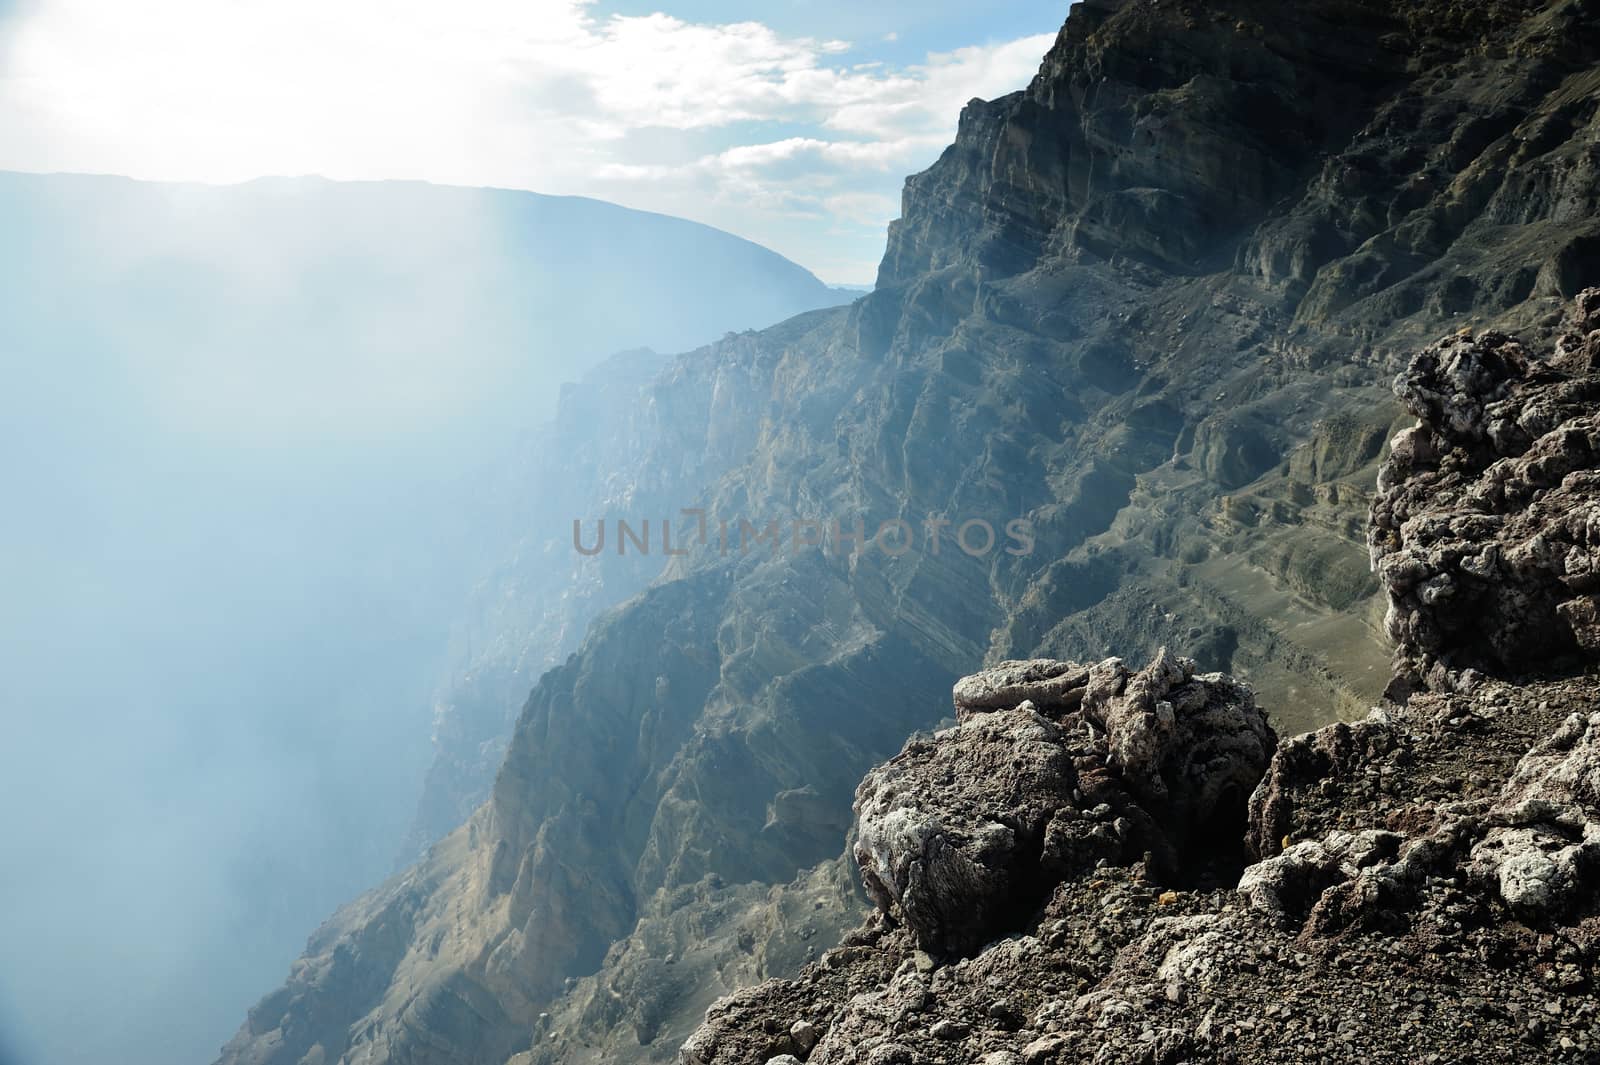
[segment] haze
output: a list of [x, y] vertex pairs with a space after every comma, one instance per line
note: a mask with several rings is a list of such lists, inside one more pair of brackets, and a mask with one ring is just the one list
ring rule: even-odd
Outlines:
[[1060, 20], [1058, 5], [777, 4], [754, 23], [738, 5], [691, 1], [666, 12], [620, 0], [375, 4], [0, 0], [0, 592], [1, 802], [7, 811], [0, 862], [0, 1065], [208, 1062], [326, 914], [391, 873], [418, 808], [435, 697], [471, 653], [459, 636], [476, 585], [520, 537], [539, 500], [517, 499], [517, 445], [553, 413], [561, 384], [625, 348], [674, 352], [854, 296], [819, 281], [870, 285], [904, 176], [929, 164], [949, 141], [962, 103], [1025, 85]]
[[429, 187], [272, 180], [231, 189], [143, 186], [120, 179], [0, 175], [0, 226], [10, 237], [0, 257], [0, 469], [8, 514], [0, 534], [6, 743], [0, 750], [0, 800], [7, 811], [0, 983], [28, 1062], [210, 1060], [252, 999], [277, 978], [321, 916], [389, 874], [414, 811], [428, 754], [432, 694], [453, 663], [449, 636], [473, 583], [514, 537], [497, 491], [520, 428], [548, 417], [561, 383], [607, 352], [653, 340], [677, 349], [842, 299], [802, 269], [754, 246], [703, 227], [596, 203]]

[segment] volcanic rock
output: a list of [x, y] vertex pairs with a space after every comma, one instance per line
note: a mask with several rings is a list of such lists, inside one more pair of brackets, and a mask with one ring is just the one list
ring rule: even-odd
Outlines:
[[1378, 481], [1369, 534], [1372, 559], [1389, 599], [1386, 629], [1396, 644], [1404, 678], [1439, 687], [1470, 685], [1476, 676], [1538, 672], [1593, 656], [1600, 648], [1600, 492], [1600, 373], [1595, 369], [1600, 347], [1600, 289], [1580, 294], [1567, 327], [1550, 354], [1536, 354], [1512, 337], [1497, 333], [1453, 337], [1423, 351], [1395, 381], [1395, 391], [1421, 421], [1396, 438]]

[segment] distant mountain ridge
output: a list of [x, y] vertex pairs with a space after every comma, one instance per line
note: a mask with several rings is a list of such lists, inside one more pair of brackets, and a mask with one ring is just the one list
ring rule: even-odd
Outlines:
[[[572, 380], [606, 354], [640, 346], [683, 351], [733, 330], [765, 326], [804, 310], [847, 301], [800, 266], [748, 240], [687, 220], [585, 198], [405, 181], [337, 182], [319, 178], [264, 178], [237, 185], [165, 184], [102, 176], [0, 172], [0, 219], [9, 238], [0, 273], [7, 283], [0, 296], [13, 317], [5, 337], [14, 337], [23, 300], [34, 299], [33, 315], [49, 314], [66, 284], [96, 286], [96, 296], [147, 301], [166, 292], [199, 304], [216, 299], [236, 324], [265, 325], [264, 318], [323, 313], [309, 301], [316, 285], [329, 285], [370, 322], [384, 309], [406, 323], [404, 307], [357, 302], [409, 294], [422, 299], [459, 301], [450, 311], [477, 318], [473, 336], [521, 346], [514, 356], [559, 380]], [[240, 296], [272, 301], [261, 306], [229, 307]], [[313, 324], [338, 324], [324, 314]]]

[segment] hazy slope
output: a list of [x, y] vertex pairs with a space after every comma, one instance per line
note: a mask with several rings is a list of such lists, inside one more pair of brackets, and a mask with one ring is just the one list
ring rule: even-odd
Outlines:
[[0, 798], [8, 812], [0, 870], [8, 906], [0, 921], [0, 1012], [8, 1051], [28, 1062], [201, 1060], [214, 1052], [245, 1004], [290, 961], [321, 914], [386, 875], [411, 817], [427, 762], [432, 694], [459, 656], [448, 645], [474, 581], [511, 550], [531, 512], [506, 509], [519, 433], [554, 411], [559, 385], [624, 346], [685, 347], [837, 300], [814, 276], [773, 253], [703, 226], [584, 200], [418, 185], [272, 180], [225, 188], [154, 185], [113, 178], [0, 174], [0, 589], [0, 717]]
[[942, 1065], [1236, 1063], [1595, 1062], [1600, 1033], [1593, 990], [1600, 937], [1600, 714], [1592, 675], [1600, 655], [1600, 545], [1591, 534], [1600, 513], [1600, 288], [1580, 292], [1554, 345], [1541, 350], [1500, 331], [1455, 331], [1415, 355], [1393, 384], [1415, 423], [1396, 435], [1380, 472], [1367, 533], [1374, 568], [1388, 600], [1385, 629], [1395, 643], [1395, 675], [1383, 702], [1362, 719], [1278, 739], [1245, 689], [1166, 650], [1137, 674], [1123, 661], [1005, 663], [954, 685], [957, 726], [912, 738], [897, 757], [871, 771], [856, 791], [853, 860], [878, 912], [794, 976], [739, 991], [715, 1005], [681, 1050], [681, 1065], [859, 1065], [863, 1060]]
[[635, 402], [597, 424], [596, 448], [614, 424], [643, 435], [642, 463], [595, 474], [608, 483], [675, 486], [628, 517], [655, 518], [691, 484], [713, 517], [865, 521], [1030, 517], [1038, 542], [1032, 555], [942, 553], [697, 552], [593, 627], [577, 654], [541, 678], [524, 707], [490, 801], [414, 869], [341, 911], [316, 936], [286, 985], [259, 1004], [222, 1058], [228, 1063], [668, 1060], [717, 992], [789, 968], [850, 909], [848, 882], [829, 862], [841, 851], [855, 782], [911, 730], [933, 725], [955, 677], [997, 657], [1145, 658], [1166, 642], [1253, 683], [1280, 730], [1293, 731], [1363, 708], [1389, 678], [1364, 540], [1364, 516], [1382, 449], [1400, 413], [1386, 383], [1416, 341], [1454, 325], [1505, 323], [1536, 334], [1559, 318], [1561, 299], [1596, 278], [1595, 57], [1581, 30], [1595, 14], [1587, 5], [1230, 1], [1221, 5], [1080, 3], [1027, 91], [966, 108], [955, 146], [908, 186], [875, 292], [856, 303], [677, 358]]

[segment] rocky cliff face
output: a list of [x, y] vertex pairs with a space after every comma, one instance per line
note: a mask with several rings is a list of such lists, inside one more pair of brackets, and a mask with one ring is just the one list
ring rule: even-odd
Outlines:
[[[1091, 667], [1044, 661], [1005, 664], [954, 686], [960, 721], [869, 773], [857, 793], [855, 859], [878, 912], [795, 978], [768, 982], [719, 1001], [681, 1051], [683, 1065], [889, 1065], [1234, 1061], [1594, 1061], [1600, 1041], [1600, 705], [1587, 678], [1562, 675], [1597, 664], [1587, 600], [1587, 525], [1600, 494], [1585, 430], [1593, 404], [1562, 405], [1587, 390], [1600, 342], [1599, 291], [1588, 291], [1554, 355], [1536, 354], [1500, 333], [1456, 338], [1422, 352], [1396, 385], [1421, 422], [1398, 437], [1373, 512], [1375, 559], [1395, 609], [1399, 669], [1435, 687], [1276, 746], [1247, 689], [1164, 656], [1134, 675], [1114, 659]], [[1440, 597], [1415, 591], [1452, 576], [1472, 613], [1495, 626], [1450, 626]], [[1441, 531], [1476, 536], [1469, 549], [1442, 548]], [[1516, 510], [1500, 507], [1514, 485]], [[1226, 799], [1252, 790], [1249, 806]]]
[[[1215, 771], [1236, 782], [1266, 767], [1265, 717], [1284, 735], [1362, 713], [1389, 681], [1378, 584], [1370, 572], [1365, 520], [1386, 441], [1405, 415], [1383, 384], [1424, 338], [1467, 323], [1546, 335], [1591, 271], [1595, 78], [1584, 4], [1089, 4], [1077, 5], [1032, 86], [1003, 100], [968, 105], [957, 142], [931, 171], [910, 180], [876, 291], [845, 310], [822, 312], [675, 359], [643, 401], [672, 412], [648, 461], [680, 467], [714, 534], [640, 595], [595, 623], [576, 655], [542, 677], [522, 711], [489, 802], [417, 868], [333, 919], [282, 991], [257, 1007], [224, 1062], [669, 1061], [718, 993], [785, 972], [827, 943], [863, 902], [839, 864], [856, 784], [913, 731], [939, 725], [953, 681], [990, 661], [1156, 662], [1142, 672], [1055, 670], [1023, 726], [1010, 696], [956, 726], [954, 739], [916, 740], [899, 765], [912, 781], [937, 773], [951, 741], [989, 764], [1006, 744], [1022, 744], [1036, 770], [1019, 797], [973, 795], [940, 831], [893, 798], [855, 841], [872, 859], [871, 895], [904, 917], [916, 848], [972, 900], [991, 890], [1040, 892], [1071, 936], [1100, 944], [1089, 960], [1060, 959], [1058, 987], [1100, 978], [1162, 894], [1117, 863], [1138, 860], [1151, 876], [1194, 867], [1185, 804]], [[914, 932], [959, 952], [993, 931], [1003, 914], [913, 902], [914, 926], [881, 924], [803, 980], [827, 990], [826, 1010], [759, 1017], [766, 1051], [803, 1054], [832, 1011], [916, 960]], [[806, 546], [809, 530], [907, 520], [913, 551]], [[1029, 521], [1034, 550], [967, 553], [951, 537], [964, 521]], [[1212, 879], [1237, 872], [1243, 784], [1208, 798], [1219, 812]], [[718, 551], [716, 522], [779, 523], [785, 550]], [[1230, 726], [1202, 766], [1169, 756], [1196, 716]], [[975, 1045], [933, 1035], [913, 1053], [966, 1062]], [[1158, 654], [1167, 645], [1250, 683], [1255, 702], [1232, 682]], [[1224, 898], [1177, 879], [1178, 916]], [[1091, 857], [1113, 863], [1090, 879], [1059, 879]], [[1070, 919], [1093, 912], [1106, 924], [1084, 939]], [[936, 552], [923, 521], [948, 520]], [[1113, 914], [1099, 904], [1105, 889], [1127, 901]], [[872, 1016], [900, 1017], [893, 995]]]

